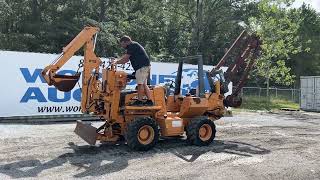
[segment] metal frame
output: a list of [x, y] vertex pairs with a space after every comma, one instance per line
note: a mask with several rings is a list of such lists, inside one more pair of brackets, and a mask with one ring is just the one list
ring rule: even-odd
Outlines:
[[179, 63], [178, 67], [177, 76], [175, 80], [175, 85], [174, 95], [179, 95], [181, 90], [181, 84], [182, 76], [183, 64], [188, 61], [192, 60], [197, 59], [198, 63], [198, 82], [199, 94], [198, 92], [197, 96], [203, 98], [205, 97], [204, 80], [203, 63], [203, 59], [202, 55], [197, 55], [193, 56], [183, 57], [179, 59]]

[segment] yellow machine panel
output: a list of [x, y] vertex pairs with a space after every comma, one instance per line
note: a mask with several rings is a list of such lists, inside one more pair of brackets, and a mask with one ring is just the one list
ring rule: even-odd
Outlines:
[[178, 117], [168, 117], [164, 119], [159, 121], [160, 131], [162, 136], [173, 136], [182, 135], [184, 132], [184, 128], [183, 119], [182, 119]]
[[184, 98], [180, 109], [179, 117], [184, 118], [189, 118], [203, 115], [206, 111], [208, 108], [208, 101], [206, 98], [194, 97], [189, 96]]

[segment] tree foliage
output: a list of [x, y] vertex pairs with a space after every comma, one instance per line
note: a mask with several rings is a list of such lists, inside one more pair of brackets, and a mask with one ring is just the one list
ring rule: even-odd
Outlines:
[[303, 5], [300, 9], [299, 14], [302, 20], [299, 27], [298, 31], [298, 35], [301, 41], [301, 46], [304, 51], [293, 56], [292, 55], [292, 60], [289, 65], [293, 70], [294, 74], [298, 77], [303, 76], [313, 76], [320, 75], [320, 52], [319, 48], [320, 40], [320, 17], [318, 13], [313, 9], [306, 5]]
[[258, 17], [253, 17], [250, 19], [251, 27], [256, 30], [258, 35], [261, 39], [263, 43], [262, 47], [263, 51], [261, 56], [257, 64], [257, 69], [256, 73], [262, 78], [262, 77], [266, 79], [267, 86], [269, 85], [269, 81], [272, 80], [278, 84], [289, 85], [293, 83], [295, 76], [291, 73], [291, 68], [286, 65], [286, 62], [290, 60], [291, 55], [297, 54], [301, 52], [302, 48], [300, 44], [300, 40], [298, 34], [299, 27], [302, 19], [298, 15], [297, 11], [291, 11], [283, 7], [283, 1], [279, 0], [268, 1], [266, 0], [261, 0], [258, 6], [259, 12]]
[[293, 2], [289, 0], [262, 0], [258, 1], [246, 0], [123, 0], [57, 0], [53, 1], [45, 0], [0, 0], [0, 49], [5, 50], [54, 53], [60, 53], [62, 48], [76, 36], [85, 25], [94, 25], [100, 27], [101, 31], [98, 36], [96, 52], [99, 56], [107, 57], [114, 56], [123, 52], [119, 45], [118, 40], [122, 35], [128, 35], [143, 45], [151, 56], [153, 61], [173, 61], [177, 57], [199, 54], [203, 55], [205, 64], [212, 65], [216, 64], [230, 45], [244, 28], [241, 24], [250, 24], [251, 28], [255, 29], [263, 41], [263, 54], [257, 64], [256, 73], [252, 74], [252, 79], [258, 79], [259, 84], [264, 86], [266, 78], [272, 84], [280, 84], [289, 85], [295, 80], [294, 76], [320, 74], [319, 59], [319, 37], [320, 25], [319, 15], [312, 8], [305, 6], [299, 9], [288, 9], [285, 5]]

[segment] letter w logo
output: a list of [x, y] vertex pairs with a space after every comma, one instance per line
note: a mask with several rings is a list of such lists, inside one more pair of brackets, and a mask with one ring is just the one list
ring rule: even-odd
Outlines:
[[31, 73], [28, 68], [20, 68], [20, 70], [23, 76], [27, 83], [35, 83], [38, 77], [40, 77], [41, 82], [44, 83], [45, 83], [45, 81], [41, 74], [42, 69], [35, 69], [33, 73], [31, 75]]

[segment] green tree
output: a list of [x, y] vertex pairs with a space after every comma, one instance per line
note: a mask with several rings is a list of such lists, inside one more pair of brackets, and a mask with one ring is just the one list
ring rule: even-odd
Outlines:
[[[244, 28], [238, 24], [245, 23], [256, 29], [263, 41], [263, 53], [253, 74], [259, 82], [265, 81], [268, 86], [275, 83], [289, 86], [295, 80], [294, 76], [305, 75], [315, 75], [320, 74], [319, 59], [319, 15], [309, 7], [305, 6], [300, 9], [287, 9], [285, 5], [293, 2], [286, 0], [262, 0], [258, 2], [250, 0], [234, 0], [230, 1], [222, 0], [127, 0], [120, 1], [114, 0], [58, 0], [54, 1], [42, 0], [0, 0], [0, 49], [4, 50], [57, 53], [79, 33], [85, 25], [94, 25], [100, 27], [101, 31], [98, 35], [96, 52], [99, 56], [107, 57], [122, 53], [123, 49], [119, 45], [118, 40], [122, 35], [126, 34], [142, 44], [151, 56], [153, 61], [173, 61], [177, 57], [199, 54], [204, 55], [204, 64], [215, 65], [223, 55], [225, 51]], [[81, 55], [82, 51], [77, 52]]]
[[306, 50], [293, 56], [290, 65], [293, 69], [294, 73], [297, 77], [296, 81], [299, 82], [299, 76], [315, 76], [320, 75], [320, 51], [319, 47], [320, 41], [320, 15], [313, 9], [309, 6], [303, 5], [299, 10], [302, 21], [299, 28], [298, 33], [300, 40], [302, 44], [302, 49]]
[[275, 0], [261, 0], [258, 5], [258, 16], [250, 18], [250, 25], [252, 29], [254, 29], [263, 42], [262, 49], [262, 54], [257, 63], [256, 73], [260, 78], [264, 79], [267, 86], [267, 95], [269, 98], [269, 91], [270, 81], [273, 81], [278, 84], [285, 85], [293, 84], [295, 76], [292, 72], [290, 67], [288, 67], [286, 63], [292, 55], [296, 54], [302, 51], [301, 45], [299, 42], [298, 31], [300, 26], [301, 20], [297, 11], [291, 12], [283, 5], [289, 5], [291, 1]]

